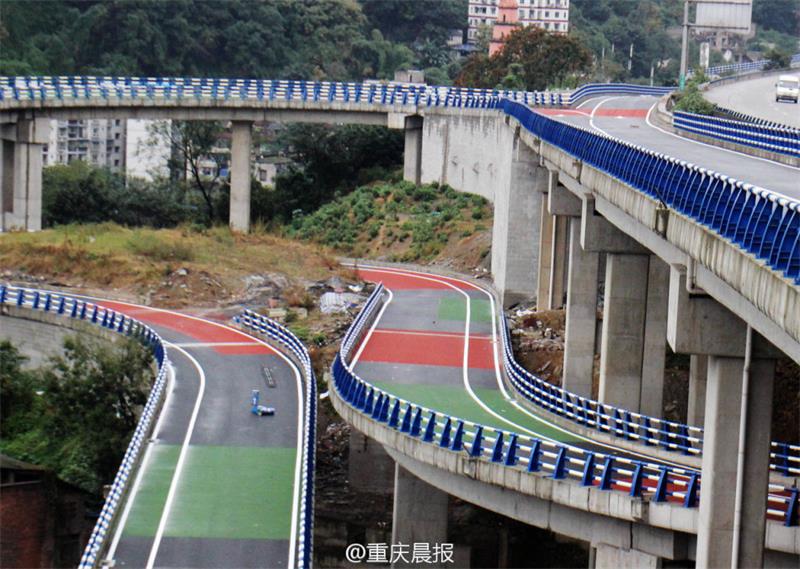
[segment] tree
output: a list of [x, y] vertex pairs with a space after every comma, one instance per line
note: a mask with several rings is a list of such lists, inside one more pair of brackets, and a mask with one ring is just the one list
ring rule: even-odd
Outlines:
[[796, 38], [800, 35], [800, 0], [753, 0], [752, 18], [754, 23], [765, 28], [792, 35]]
[[[222, 164], [222, 158], [219, 154], [212, 152], [224, 129], [222, 123], [215, 121], [174, 121], [170, 122], [155, 122], [152, 127], [151, 144], [157, 144], [164, 139], [168, 146], [174, 150], [169, 161], [169, 166], [173, 179], [183, 179], [187, 186], [199, 192], [205, 208], [206, 223], [214, 223], [216, 212], [214, 195], [218, 188], [219, 175]], [[204, 175], [201, 162], [205, 159], [216, 162], [211, 177]]]
[[515, 28], [507, 37], [503, 49], [491, 57], [481, 54], [473, 55], [465, 65], [456, 83], [462, 86], [492, 88], [505, 82], [523, 86], [528, 90], [542, 90], [554, 85], [560, 85], [567, 76], [586, 72], [591, 66], [591, 55], [580, 41], [570, 36], [551, 34], [532, 26]]

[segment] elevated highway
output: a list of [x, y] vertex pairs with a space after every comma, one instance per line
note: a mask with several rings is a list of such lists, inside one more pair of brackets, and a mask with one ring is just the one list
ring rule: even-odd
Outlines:
[[[498, 294], [491, 328], [471, 330], [472, 296], [486, 295], [452, 282], [441, 286], [462, 297], [466, 325], [457, 331], [461, 307], [437, 294], [407, 293], [409, 281], [442, 281], [433, 276], [393, 276], [398, 302], [404, 298], [422, 311], [435, 308], [437, 317], [385, 310], [390, 326], [363, 337], [379, 313], [368, 310], [345, 341], [334, 371], [334, 404], [354, 425], [387, 446], [405, 469], [458, 494], [468, 485], [474, 501], [533, 523], [538, 516], [559, 532], [581, 527], [581, 538], [594, 543], [604, 565], [658, 565], [661, 559], [696, 559], [698, 567], [752, 566], [797, 559], [800, 537], [796, 524], [799, 447], [769, 443], [775, 361], [781, 352], [800, 362], [800, 203], [793, 182], [794, 171], [645, 129], [647, 100], [597, 99], [552, 119], [529, 108], [536, 95], [397, 85], [325, 84], [302, 82], [171, 80], [100, 81], [1, 88], [0, 115], [4, 124], [3, 219], [36, 229], [36, 153], [43, 117], [94, 114], [233, 120], [231, 227], [246, 231], [249, 218], [249, 142], [251, 121], [261, 118], [375, 123], [405, 129], [405, 178], [413, 182], [435, 182], [485, 196], [494, 203], [492, 273]], [[505, 360], [500, 374], [498, 344], [506, 340], [496, 308], [534, 297], [542, 308], [567, 307], [563, 390], [551, 390]], [[665, 345], [692, 358], [688, 425], [674, 425], [662, 420]], [[407, 400], [358, 377], [362, 369], [377, 382], [388, 372], [392, 387], [408, 394]], [[398, 470], [398, 503], [404, 503], [402, 486], [420, 488]], [[598, 324], [598, 284], [603, 281], [603, 325]], [[593, 393], [592, 380], [596, 360], [600, 373], [599, 390]], [[734, 179], [727, 168], [738, 168], [743, 180]], [[383, 293], [370, 302], [385, 307]], [[463, 393], [452, 392], [460, 376]]]
[[[58, 293], [1, 286], [0, 291], [3, 337], [8, 334], [23, 346], [34, 337], [36, 346], [46, 345], [53, 329], [66, 328], [82, 333], [98, 330], [110, 341], [139, 328], [146, 331], [162, 352], [162, 371], [124, 461], [86, 551], [82, 566], [153, 567], [309, 567], [314, 494], [308, 467], [313, 468], [313, 454], [307, 453], [315, 425], [308, 395], [309, 369], [287, 349], [288, 355], [263, 340], [220, 323], [178, 312], [107, 300], [84, 301]], [[274, 417], [260, 417], [250, 413], [252, 389], [259, 389], [266, 404], [277, 408]], [[59, 353], [59, 342], [49, 342], [53, 353]]]
[[[760, 118], [764, 120], [778, 123], [795, 128], [800, 128], [800, 105], [784, 101], [776, 103], [775, 96], [775, 87], [779, 74], [773, 74], [763, 77], [756, 77], [718, 86], [712, 84], [703, 94], [705, 98], [721, 107]], [[800, 76], [800, 72], [795, 70], [779, 73], [789, 75]]]

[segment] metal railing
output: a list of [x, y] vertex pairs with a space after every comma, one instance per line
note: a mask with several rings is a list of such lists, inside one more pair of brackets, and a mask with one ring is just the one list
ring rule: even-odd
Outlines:
[[[605, 491], [622, 491], [630, 496], [657, 502], [672, 502], [691, 509], [698, 505], [702, 489], [698, 471], [631, 459], [623, 456], [595, 452], [541, 438], [527, 436], [451, 416], [398, 397], [371, 384], [357, 375], [349, 363], [350, 355], [363, 339], [368, 327], [379, 312], [384, 302], [384, 288], [380, 284], [372, 294], [346, 334], [332, 366], [333, 386], [340, 398], [356, 411], [372, 420], [422, 442], [452, 452], [557, 480], [573, 480], [584, 486], [593, 486]], [[798, 489], [770, 484], [767, 509], [768, 517], [788, 525], [797, 525]]]
[[236, 319], [245, 328], [265, 336], [285, 347], [289, 352], [302, 366], [305, 379], [305, 400], [302, 471], [302, 485], [300, 498], [299, 535], [297, 550], [297, 567], [304, 569], [311, 567], [313, 548], [315, 443], [317, 410], [317, 385], [310, 358], [306, 347], [290, 330], [276, 322], [251, 310], [246, 310]]
[[800, 158], [800, 130], [782, 126], [767, 125], [679, 111], [673, 111], [673, 126], [679, 129], [724, 141]]
[[151, 350], [158, 367], [156, 378], [126, 451], [85, 549], [79, 565], [79, 569], [88, 569], [97, 565], [99, 556], [105, 546], [106, 538], [114, 523], [118, 508], [138, 465], [143, 448], [162, 400], [167, 377], [168, 356], [160, 336], [151, 328], [125, 315], [104, 307], [66, 295], [0, 284], [0, 306], [9, 305], [39, 311], [89, 323], [138, 340]]
[[556, 121], [513, 101], [502, 100], [500, 109], [518, 120], [526, 130], [582, 161], [622, 181], [666, 206], [688, 217], [724, 238], [774, 271], [800, 285], [800, 202], [773, 192], [615, 138]]

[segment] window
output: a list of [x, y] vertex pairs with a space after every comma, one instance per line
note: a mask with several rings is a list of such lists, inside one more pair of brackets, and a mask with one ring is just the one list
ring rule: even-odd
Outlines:
[[545, 11], [544, 16], [545, 18], [549, 18], [549, 11]]
[[115, 160], [114, 161], [114, 166], [119, 166], [119, 162], [121, 162], [117, 159]]
[[120, 126], [121, 122], [119, 119], [116, 119], [115, 122], [115, 126]]
[[114, 140], [119, 140], [120, 138], [120, 133], [116, 133], [114, 138], [116, 139]]

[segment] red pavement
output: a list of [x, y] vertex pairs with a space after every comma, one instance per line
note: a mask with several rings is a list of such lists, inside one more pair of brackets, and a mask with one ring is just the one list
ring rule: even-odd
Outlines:
[[262, 344], [257, 344], [253, 337], [226, 326], [219, 325], [175, 312], [164, 312], [146, 307], [131, 305], [109, 301], [102, 301], [97, 304], [137, 319], [147, 324], [162, 326], [188, 336], [197, 342], [208, 343], [253, 342], [253, 345], [237, 346], [215, 346], [211, 348], [217, 353], [225, 355], [240, 355], [273, 354], [273, 350]]

